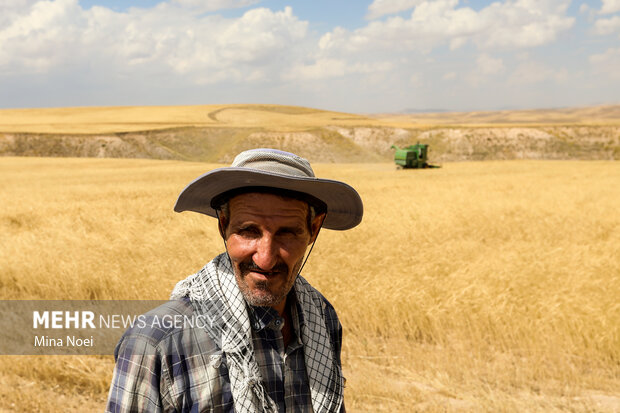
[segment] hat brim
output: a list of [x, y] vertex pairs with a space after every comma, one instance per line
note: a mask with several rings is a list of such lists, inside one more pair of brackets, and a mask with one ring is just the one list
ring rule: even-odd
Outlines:
[[355, 227], [361, 222], [363, 214], [363, 205], [359, 194], [350, 186], [342, 182], [322, 178], [296, 177], [245, 168], [226, 167], [213, 170], [202, 175], [186, 186], [180, 194], [174, 207], [175, 212], [192, 211], [216, 217], [216, 211], [210, 206], [213, 198], [225, 192], [235, 189], [255, 186], [276, 188], [306, 193], [324, 202], [327, 206], [327, 214], [323, 224], [324, 228], [335, 230], [345, 230]]

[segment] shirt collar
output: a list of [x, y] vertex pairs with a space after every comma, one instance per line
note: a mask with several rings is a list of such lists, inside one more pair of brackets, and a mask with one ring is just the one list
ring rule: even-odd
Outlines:
[[[279, 329], [284, 321], [284, 318], [280, 316], [276, 310], [270, 307], [249, 305], [246, 300], [251, 326], [256, 331], [260, 331], [267, 327]], [[287, 296], [287, 310], [289, 310], [291, 306], [295, 306], [295, 311], [291, 311], [291, 316], [293, 320], [293, 327], [295, 331], [304, 324], [303, 313], [297, 300], [294, 288], [293, 287]]]
[[254, 330], [258, 331], [262, 330], [268, 326], [275, 325], [282, 322], [282, 318], [274, 308], [268, 307], [256, 306], [248, 305], [248, 312], [250, 317], [250, 321]]

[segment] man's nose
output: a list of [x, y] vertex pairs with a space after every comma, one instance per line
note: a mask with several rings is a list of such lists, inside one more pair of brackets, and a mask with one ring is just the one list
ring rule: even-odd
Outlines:
[[263, 235], [258, 242], [256, 250], [253, 256], [254, 263], [258, 265], [263, 270], [269, 271], [276, 265], [278, 261], [277, 254], [277, 250], [272, 234], [263, 234]]

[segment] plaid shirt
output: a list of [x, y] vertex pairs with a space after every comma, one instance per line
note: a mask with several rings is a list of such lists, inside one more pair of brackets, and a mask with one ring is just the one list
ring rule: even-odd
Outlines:
[[[147, 322], [145, 327], [134, 326], [124, 334], [115, 350], [116, 365], [105, 412], [234, 412], [231, 388], [225, 356], [203, 328], [195, 327], [170, 328], [154, 327]], [[289, 308], [293, 322], [292, 337], [286, 349], [281, 331], [284, 321], [275, 310], [268, 307], [248, 307], [252, 329], [253, 348], [265, 388], [280, 412], [312, 412], [312, 404], [304, 357], [304, 349], [299, 333], [304, 320], [293, 290], [289, 295]], [[334, 308], [324, 298], [326, 306], [326, 323], [337, 362], [340, 366], [342, 330]], [[190, 301], [169, 301], [148, 314], [147, 321], [166, 315], [190, 316], [195, 315]]]

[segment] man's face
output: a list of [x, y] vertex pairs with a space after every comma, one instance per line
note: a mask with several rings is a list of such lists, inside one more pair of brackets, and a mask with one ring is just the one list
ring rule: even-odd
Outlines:
[[316, 217], [311, 224], [313, 235], [309, 231], [307, 223], [308, 206], [305, 202], [264, 193], [248, 193], [236, 196], [229, 201], [229, 222], [221, 222], [222, 227], [226, 228], [224, 236], [227, 242], [227, 249], [233, 265], [237, 282], [243, 295], [251, 305], [273, 307], [279, 311], [284, 309], [286, 296], [292, 287], [302, 262], [307, 246], [314, 240], [323, 216]]

